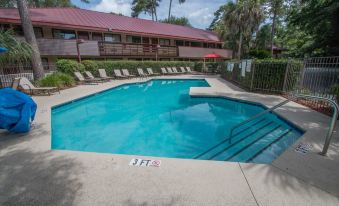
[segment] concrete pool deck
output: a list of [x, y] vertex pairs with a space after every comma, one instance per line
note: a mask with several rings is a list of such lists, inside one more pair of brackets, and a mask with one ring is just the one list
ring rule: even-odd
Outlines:
[[[88, 95], [126, 83], [145, 81], [140, 79], [121, 80], [95, 85], [83, 85], [65, 90], [60, 94], [44, 97], [38, 96], [34, 98], [38, 105], [38, 109], [32, 132], [21, 135], [10, 134], [4, 131], [0, 131], [0, 205], [141, 205], [145, 206], [152, 205], [339, 205], [339, 126], [337, 125], [332, 142], [326, 157], [317, 154], [322, 148], [329, 121], [329, 117], [292, 102], [278, 109], [277, 113], [305, 130], [305, 134], [292, 146], [270, 165], [213, 161], [166, 158], [151, 158], [162, 160], [161, 167], [138, 167], [128, 166], [131, 159], [141, 156], [108, 154], [55, 150], [50, 150], [51, 140], [50, 113], [51, 107], [74, 99]], [[229, 83], [215, 76], [200, 76], [187, 75], [164, 77], [159, 78], [206, 78], [211, 88], [191, 88], [190, 95], [197, 95], [222, 96], [258, 102], [270, 107], [284, 99], [278, 96], [248, 93]], [[293, 150], [300, 142], [312, 144], [313, 148], [309, 153], [303, 155]]]

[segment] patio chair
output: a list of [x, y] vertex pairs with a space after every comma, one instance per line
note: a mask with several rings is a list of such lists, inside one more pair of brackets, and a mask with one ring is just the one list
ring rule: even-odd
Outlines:
[[109, 81], [109, 79], [103, 78], [98, 78], [94, 77], [92, 73], [89, 71], [85, 71], [86, 76], [87, 74], [88, 79], [100, 81], [98, 82], [102, 81], [101, 82], [105, 81]]
[[126, 69], [122, 69], [122, 71], [123, 75], [131, 78], [135, 77], [135, 75], [132, 75], [128, 73], [130, 72]]
[[148, 74], [153, 76], [158, 75], [160, 74], [158, 73], [154, 73], [152, 69], [153, 68], [147, 68], [147, 70]]
[[113, 77], [108, 76], [105, 69], [98, 69], [99, 74], [100, 78], [110, 80], [115, 78]]
[[17, 90], [19, 89], [20, 77], [16, 78], [14, 78], [12, 82], [11, 87], [12, 89]]
[[187, 72], [189, 73], [193, 73], [193, 72], [190, 67], [186, 67]]
[[184, 67], [180, 67], [181, 72], [183, 73], [187, 73], [187, 72]]
[[161, 68], [162, 75], [166, 75], [169, 74], [165, 68]]
[[172, 67], [172, 71], [175, 73], [180, 74], [183, 72], [179, 72], [176, 67]]
[[144, 73], [143, 69], [141, 68], [137, 68], [138, 75], [141, 77], [147, 77], [148, 75]]
[[172, 69], [171, 67], [167, 67], [168, 74], [173, 74], [171, 75], [175, 74]]
[[115, 78], [116, 77], [121, 79], [125, 79], [130, 77], [123, 75], [119, 69], [114, 69]]
[[36, 87], [25, 77], [21, 77], [14, 81], [18, 81], [18, 88], [21, 90], [25, 91], [29, 91], [30, 96], [31, 95], [38, 94], [46, 94], [50, 95], [56, 91], [60, 93], [60, 91], [58, 87]]
[[95, 79], [87, 79], [79, 72], [74, 72], [74, 74], [76, 78], [78, 81], [78, 82], [86, 84], [96, 84], [99, 82]]

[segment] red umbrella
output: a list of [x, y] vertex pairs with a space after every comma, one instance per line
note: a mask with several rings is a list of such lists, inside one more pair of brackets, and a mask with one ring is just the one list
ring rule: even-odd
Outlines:
[[221, 56], [217, 54], [213, 53], [209, 54], [208, 54], [203, 57], [205, 58], [220, 58]]

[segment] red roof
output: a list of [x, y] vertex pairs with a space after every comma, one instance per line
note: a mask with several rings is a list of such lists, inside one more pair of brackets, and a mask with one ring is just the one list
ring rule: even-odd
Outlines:
[[[219, 36], [213, 32], [204, 30], [169, 24], [156, 22], [149, 20], [134, 18], [112, 14], [81, 9], [73, 8], [36, 8], [30, 9], [32, 21], [34, 25], [56, 26], [70, 28], [84, 29], [106, 31], [110, 30], [114, 32], [131, 33], [142, 35], [149, 35], [169, 37], [213, 42], [220, 42]], [[0, 22], [5, 22], [20, 23], [20, 18], [17, 9], [0, 8]]]

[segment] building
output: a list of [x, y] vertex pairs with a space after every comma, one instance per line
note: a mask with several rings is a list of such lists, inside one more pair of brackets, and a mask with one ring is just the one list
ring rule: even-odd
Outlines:
[[[39, 47], [42, 57], [44, 63], [53, 63], [59, 58], [65, 58], [76, 59], [78, 54], [77, 49], [77, 40], [83, 40], [83, 44], [79, 44], [79, 49], [82, 59], [137, 60], [190, 60], [188, 61], [202, 60], [204, 55], [211, 53], [215, 53], [219, 55], [224, 59], [230, 59], [233, 51], [222, 49], [222, 43], [216, 33], [208, 31], [181, 26], [162, 23], [112, 14], [74, 8], [35, 8], [30, 10], [32, 20]], [[23, 32], [21, 27], [19, 14], [17, 9], [0, 8], [0, 26], [3, 30], [12, 28], [18, 36], [23, 36]]]

